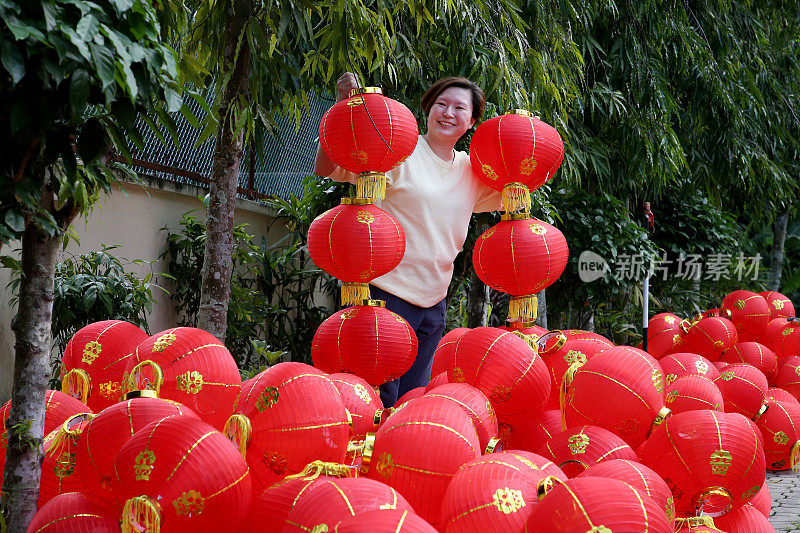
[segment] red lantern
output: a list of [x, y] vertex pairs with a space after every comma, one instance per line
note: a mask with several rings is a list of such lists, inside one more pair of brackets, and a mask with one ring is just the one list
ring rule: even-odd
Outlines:
[[114, 467], [114, 458], [119, 450], [135, 432], [152, 422], [174, 415], [184, 415], [199, 420], [196, 414], [186, 407], [176, 402], [149, 397], [139, 397], [115, 404], [105, 409], [89, 422], [78, 441], [75, 462], [82, 483], [88, 493], [113, 502], [112, 484], [115, 480]]
[[726, 412], [737, 412], [751, 419], [755, 419], [764, 404], [768, 388], [768, 383], [762, 372], [753, 366], [745, 363], [735, 363], [724, 367], [715, 383], [718, 387], [724, 400]]
[[540, 454], [552, 460], [570, 478], [574, 477], [594, 464], [613, 459], [624, 459], [634, 461], [638, 460], [635, 452], [619, 437], [610, 431], [594, 426], [582, 426], [570, 428], [556, 434], [547, 441], [544, 447], [540, 450]]
[[697, 410], [677, 414], [669, 418], [659, 427], [655, 429], [642, 448], [640, 456], [644, 464], [654, 470], [665, 480], [672, 491], [678, 516], [694, 516], [700, 508], [706, 514], [717, 515], [725, 512], [750, 500], [764, 484], [765, 468], [763, 448], [759, 431], [752, 422], [737, 413], [721, 413], [710, 410]]
[[791, 403], [800, 406], [800, 401], [798, 401], [798, 398], [789, 392], [781, 388], [775, 387], [771, 387], [767, 393], [767, 398], [770, 399]]
[[577, 479], [571, 479], [561, 484], [556, 484], [543, 498], [530, 515], [525, 531], [599, 532], [630, 533], [672, 533], [673, 529], [662, 508], [651, 498], [642, 498], [634, 487], [624, 482], [614, 479], [598, 477], [588, 477]]
[[116, 482], [114, 492], [119, 502], [124, 502], [122, 516], [123, 532], [143, 531], [180, 532], [215, 532], [223, 529], [237, 531], [244, 521], [251, 499], [251, 486], [248, 468], [236, 447], [222, 434], [204, 422], [178, 414], [147, 425], [138, 431], [122, 446], [115, 459]]
[[61, 375], [62, 390], [86, 403], [93, 412], [97, 412], [117, 402], [123, 391], [122, 379], [128, 357], [134, 352], [137, 346], [148, 338], [148, 334], [133, 324], [120, 320], [108, 320], [93, 323], [78, 330], [68, 343], [62, 358]]
[[557, 409], [543, 411], [527, 421], [519, 425], [507, 435], [503, 437], [504, 450], [524, 450], [530, 452], [539, 451], [545, 444], [548, 439], [561, 431], [561, 412]]
[[759, 294], [745, 290], [738, 290], [728, 294], [724, 299], [720, 310], [730, 311], [730, 319], [736, 328], [740, 342], [755, 341], [762, 335], [770, 319], [770, 311], [768, 303], [764, 297]]
[[253, 498], [248, 514], [240, 533], [259, 533], [267, 531], [282, 531], [286, 520], [298, 495], [303, 492], [312, 484], [325, 478], [321, 476], [313, 479], [297, 478], [285, 479], [271, 486], [265, 490], [257, 497]]
[[719, 360], [723, 352], [735, 345], [738, 341], [737, 330], [731, 321], [726, 318], [718, 316], [711, 316], [701, 319], [689, 327], [681, 347], [682, 351], [701, 355], [712, 361]]
[[593, 465], [577, 476], [577, 478], [590, 477], [605, 477], [625, 482], [641, 493], [653, 499], [665, 513], [669, 522], [674, 525], [675, 517], [675, 507], [671, 491], [662, 478], [651, 469], [635, 461], [620, 459], [613, 459]]
[[715, 525], [719, 528], [728, 533], [775, 533], [776, 529], [760, 511], [751, 506], [743, 506], [714, 519]]
[[371, 455], [365, 451], [364, 461], [370, 461], [366, 466], [362, 463], [368, 477], [388, 484], [405, 497], [421, 517], [436, 526], [439, 521], [439, 507], [446, 488], [455, 472], [465, 463], [481, 455], [480, 444], [470, 419], [465, 412], [451, 401], [440, 398], [413, 401], [385, 421], [376, 434]]
[[768, 466], [771, 470], [783, 470], [795, 467], [800, 461], [800, 407], [792, 403], [786, 403], [772, 400], [767, 403], [768, 409], [756, 422], [763, 438], [765, 458]]
[[800, 398], [800, 356], [793, 356], [784, 359], [779, 368], [776, 379], [776, 385], [790, 394], [796, 399]]
[[706, 377], [697, 375], [686, 375], [675, 380], [667, 387], [665, 399], [666, 405], [674, 414], [687, 411], [702, 409], [710, 409], [722, 412], [726, 411], [723, 396], [716, 384]]
[[38, 510], [28, 527], [27, 531], [34, 533], [119, 533], [120, 529], [116, 509], [112, 507], [108, 503], [79, 492], [69, 492], [54, 497]]
[[[283, 529], [285, 533], [296, 532], [306, 532], [314, 530], [331, 531], [343, 520], [367, 511], [388, 508], [413, 512], [410, 503], [394, 489], [383, 483], [368, 478], [347, 478], [343, 479], [325, 478], [310, 485], [296, 497]], [[328, 528], [319, 527], [323, 525]]]
[[42, 465], [38, 504], [39, 508], [57, 495], [72, 492], [84, 492], [84, 486], [81, 480], [81, 476], [76, 473], [76, 454], [79, 438], [94, 415], [87, 413], [71, 416], [63, 425], [46, 436], [43, 443], [44, 453], [44, 459]]
[[320, 215], [312, 222], [308, 232], [308, 248], [310, 257], [316, 266], [344, 282], [342, 289], [342, 305], [350, 305], [370, 298], [368, 282], [394, 269], [402, 260], [405, 250], [405, 234], [401, 225], [392, 215], [373, 205], [369, 199], [343, 198], [340, 205]]
[[646, 439], [651, 429], [661, 423], [670, 411], [664, 406], [664, 383], [662, 371], [657, 361], [647, 353], [629, 346], [617, 346], [598, 353], [576, 370], [570, 383], [565, 379], [562, 385], [566, 392], [562, 409], [566, 428], [587, 424], [595, 425], [616, 433], [633, 448]]
[[447, 488], [442, 501], [441, 520], [443, 530], [452, 533], [480, 531], [486, 533], [497, 532], [522, 531], [528, 517], [538, 503], [538, 485], [545, 477], [552, 476], [563, 482], [567, 479], [566, 475], [543, 457], [523, 452], [501, 452], [480, 457], [463, 465], [456, 473]]
[[505, 324], [499, 328], [505, 330], [518, 332], [533, 338], [535, 340], [549, 332], [546, 329], [535, 324], [535, 321], [513, 320], [506, 320]]
[[189, 327], [179, 327], [167, 330], [152, 336], [138, 346], [126, 366], [126, 391], [153, 390], [162, 398], [176, 401], [189, 407], [204, 421], [221, 430], [232, 411], [241, 388], [241, 376], [235, 361], [226, 347], [215, 337], [206, 331]]
[[661, 358], [659, 362], [665, 377], [665, 381], [666, 385], [670, 385], [676, 379], [688, 375], [699, 375], [714, 380], [719, 376], [719, 371], [710, 361], [701, 355], [688, 353], [674, 353]]
[[745, 505], [747, 506], [751, 506], [759, 510], [765, 517], [769, 518], [772, 505], [771, 493], [768, 484], [764, 484], [756, 495]]
[[382, 95], [381, 89], [376, 87], [352, 90], [348, 98], [337, 103], [324, 114], [319, 127], [320, 144], [331, 160], [348, 171], [359, 174], [358, 197], [372, 197], [383, 199], [385, 191], [385, 178], [383, 174], [401, 163], [412, 154], [417, 144], [419, 133], [416, 120], [410, 110], [401, 103]]
[[482, 182], [494, 189], [503, 192], [503, 205], [508, 212], [530, 209], [530, 193], [551, 179], [563, 160], [564, 148], [560, 135], [553, 127], [524, 110], [516, 110], [507, 114], [489, 119], [477, 127], [470, 144], [470, 158], [473, 170]]
[[352, 419], [352, 427], [350, 433], [351, 438], [363, 439], [367, 432], [376, 430], [375, 418], [383, 408], [379, 394], [364, 380], [352, 374], [342, 373], [338, 373], [327, 376], [340, 393], [344, 406], [350, 414]]
[[795, 309], [791, 300], [783, 294], [773, 291], [767, 291], [759, 293], [767, 301], [770, 312], [770, 322], [776, 318], [787, 318], [795, 316]]
[[509, 320], [528, 320], [536, 318], [537, 302], [536, 294], [556, 281], [565, 268], [568, 258], [568, 249], [565, 236], [553, 226], [524, 214], [503, 214], [501, 222], [485, 231], [477, 240], [473, 249], [472, 260], [475, 272], [484, 283], [497, 290], [511, 295], [508, 314]]
[[444, 335], [440, 341], [435, 351], [432, 366], [431, 375], [436, 376], [443, 372], [447, 372], [452, 365], [455, 352], [458, 342], [464, 334], [471, 330], [468, 328], [455, 328]]
[[776, 354], [778, 361], [778, 366], [781, 366], [785, 358], [800, 355], [800, 319], [796, 319], [792, 317], [788, 319], [779, 318], [772, 320], [768, 325], [760, 341]]
[[416, 356], [418, 343], [416, 335], [410, 325], [399, 315], [385, 308], [384, 301], [372, 300], [365, 305], [358, 305], [340, 310], [324, 321], [315, 333], [311, 350], [314, 366], [325, 372], [334, 373], [344, 372], [357, 375], [374, 387], [397, 378], [404, 374], [411, 366]]
[[373, 533], [436, 533], [436, 529], [410, 510], [382, 509], [363, 512], [340, 522], [336, 529], [336, 533], [362, 533], [366, 531]]
[[757, 342], [739, 342], [723, 354], [723, 359], [729, 363], [746, 363], [752, 365], [762, 372], [770, 383], [774, 382], [777, 371], [777, 358], [774, 352], [765, 346]]
[[412, 389], [398, 399], [394, 406], [398, 408], [413, 399], [418, 398], [423, 396], [425, 392], [425, 387], [419, 387]]
[[426, 393], [440, 386], [448, 383], [447, 373], [448, 372], [444, 371], [433, 377], [425, 388]]
[[683, 337], [685, 334], [681, 328], [681, 320], [678, 316], [671, 313], [659, 313], [648, 320], [648, 353], [659, 359], [665, 355], [672, 352], [683, 343]]
[[491, 439], [497, 437], [498, 433], [497, 419], [492, 405], [484, 393], [469, 384], [463, 383], [447, 383], [426, 392], [423, 398], [443, 398], [453, 402], [463, 409], [470, 418], [479, 439], [481, 450], [485, 450], [487, 445]]

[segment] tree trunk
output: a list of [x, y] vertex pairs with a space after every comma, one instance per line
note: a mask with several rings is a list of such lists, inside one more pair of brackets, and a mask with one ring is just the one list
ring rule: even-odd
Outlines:
[[537, 318], [536, 322], [539, 326], [543, 328], [548, 329], [547, 311], [546, 302], [546, 289], [542, 289], [537, 295], [538, 300], [537, 311]]
[[770, 260], [771, 272], [769, 287], [771, 291], [779, 291], [780, 289], [785, 253], [785, 237], [786, 237], [790, 206], [787, 206], [777, 217], [773, 226], [773, 243]]
[[235, 10], [231, 10], [224, 56], [225, 71], [222, 78], [228, 81], [224, 88], [219, 112], [220, 120], [212, 163], [209, 204], [206, 223], [206, 240], [202, 273], [200, 302], [198, 314], [198, 327], [211, 333], [224, 343], [227, 329], [227, 317], [232, 271], [234, 212], [237, 193], [239, 170], [243, 152], [243, 128], [236, 128], [236, 118], [240, 112], [240, 97], [247, 94], [251, 55], [247, 39], [240, 37], [252, 10], [252, 3], [248, 0], [235, 1]]
[[470, 281], [467, 292], [467, 306], [466, 327], [471, 328], [482, 327], [488, 325], [489, 295], [489, 287], [485, 285], [475, 273], [472, 268], [470, 271]]
[[6, 504], [9, 533], [24, 533], [37, 509], [43, 449], [45, 401], [49, 372], [49, 361], [52, 338], [52, 311], [54, 296], [54, 277], [57, 253], [62, 239], [60, 233], [55, 237], [51, 237], [34, 223], [29, 223], [22, 238], [22, 267], [24, 274], [21, 282], [18, 312], [12, 325], [16, 337], [14, 377], [10, 416], [6, 423], [8, 431], [7, 450], [2, 491], [8, 494]]

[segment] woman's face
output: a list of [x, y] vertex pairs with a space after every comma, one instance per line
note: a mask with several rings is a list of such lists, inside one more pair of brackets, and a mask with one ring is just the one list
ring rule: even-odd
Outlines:
[[467, 89], [458, 87], [450, 87], [438, 95], [430, 109], [427, 119], [428, 135], [436, 140], [452, 142], [453, 145], [476, 121], [472, 118], [473, 109], [471, 92]]

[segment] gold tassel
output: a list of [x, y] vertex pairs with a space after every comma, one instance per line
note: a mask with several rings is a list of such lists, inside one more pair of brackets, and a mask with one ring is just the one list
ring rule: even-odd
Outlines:
[[318, 459], [307, 465], [302, 471], [296, 474], [288, 476], [284, 479], [294, 479], [301, 478], [307, 481], [313, 480], [317, 478], [321, 475], [340, 477], [347, 477], [350, 473], [351, 469], [346, 465], [330, 462], [325, 462]]
[[538, 299], [536, 295], [529, 295], [525, 296], [513, 296], [509, 303], [508, 318], [506, 319], [513, 321], [522, 320], [526, 321], [535, 320], [538, 314]]
[[368, 283], [361, 283], [343, 282], [341, 289], [341, 305], [344, 306], [355, 305], [364, 300], [370, 300], [370, 291]]
[[712, 516], [704, 515], [706, 516], [688, 517], [677, 517], [675, 520], [675, 525], [676, 531], [680, 529], [704, 526], [709, 527], [715, 527], [715, 526]]
[[223, 429], [223, 434], [236, 445], [243, 458], [246, 458], [246, 451], [250, 442], [252, 434], [252, 426], [248, 417], [241, 414], [233, 414], [226, 422]]
[[517, 213], [521, 212], [526, 214], [530, 214], [531, 204], [531, 195], [527, 186], [519, 182], [511, 182], [504, 186], [502, 192], [502, 205], [507, 213]]
[[[43, 444], [49, 445], [48, 449], [53, 450], [55, 455], [60, 455], [59, 450], [68, 445], [71, 439], [72, 445], [76, 446], [79, 438], [85, 428], [80, 428], [79, 423], [86, 421], [91, 421], [96, 415], [89, 413], [78, 413], [69, 418], [55, 431], [46, 436]], [[77, 425], [77, 429], [72, 428]]]
[[791, 449], [790, 456], [790, 464], [792, 471], [796, 473], [800, 473], [800, 440], [794, 443]]
[[[129, 392], [142, 389], [155, 391], [158, 395], [163, 382], [163, 372], [160, 365], [150, 360], [143, 360], [135, 366], [127, 377], [125, 384], [126, 389], [125, 392]], [[154, 379], [153, 384], [149, 382], [145, 384], [138, 378], [141, 378], [140, 371], [145, 367], [149, 367], [153, 369], [154, 375]]]
[[387, 180], [385, 174], [378, 172], [363, 172], [358, 175], [356, 186], [356, 198], [367, 198], [381, 200], [385, 198]]
[[559, 388], [559, 402], [562, 419], [562, 431], [566, 430], [565, 413], [567, 402], [568, 389], [572, 382], [575, 374], [584, 364], [580, 362], [576, 362], [569, 367], [561, 381]]
[[90, 375], [84, 370], [79, 368], [75, 368], [66, 373], [62, 379], [62, 390], [68, 394], [78, 399], [83, 403], [87, 403], [92, 387]]
[[535, 336], [528, 335], [518, 330], [513, 330], [510, 332], [517, 336], [526, 342], [532, 349], [538, 353], [537, 342], [538, 338], [534, 337]]
[[121, 529], [122, 533], [160, 533], [162, 511], [159, 505], [155, 500], [148, 496], [142, 495], [130, 499], [126, 501], [123, 507]]

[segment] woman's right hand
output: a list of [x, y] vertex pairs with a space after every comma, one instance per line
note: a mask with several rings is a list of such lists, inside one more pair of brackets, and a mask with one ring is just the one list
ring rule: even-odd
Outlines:
[[349, 97], [349, 94], [352, 89], [358, 88], [358, 84], [356, 76], [351, 72], [345, 72], [337, 81], [336, 87], [337, 91], [336, 98], [337, 103]]

